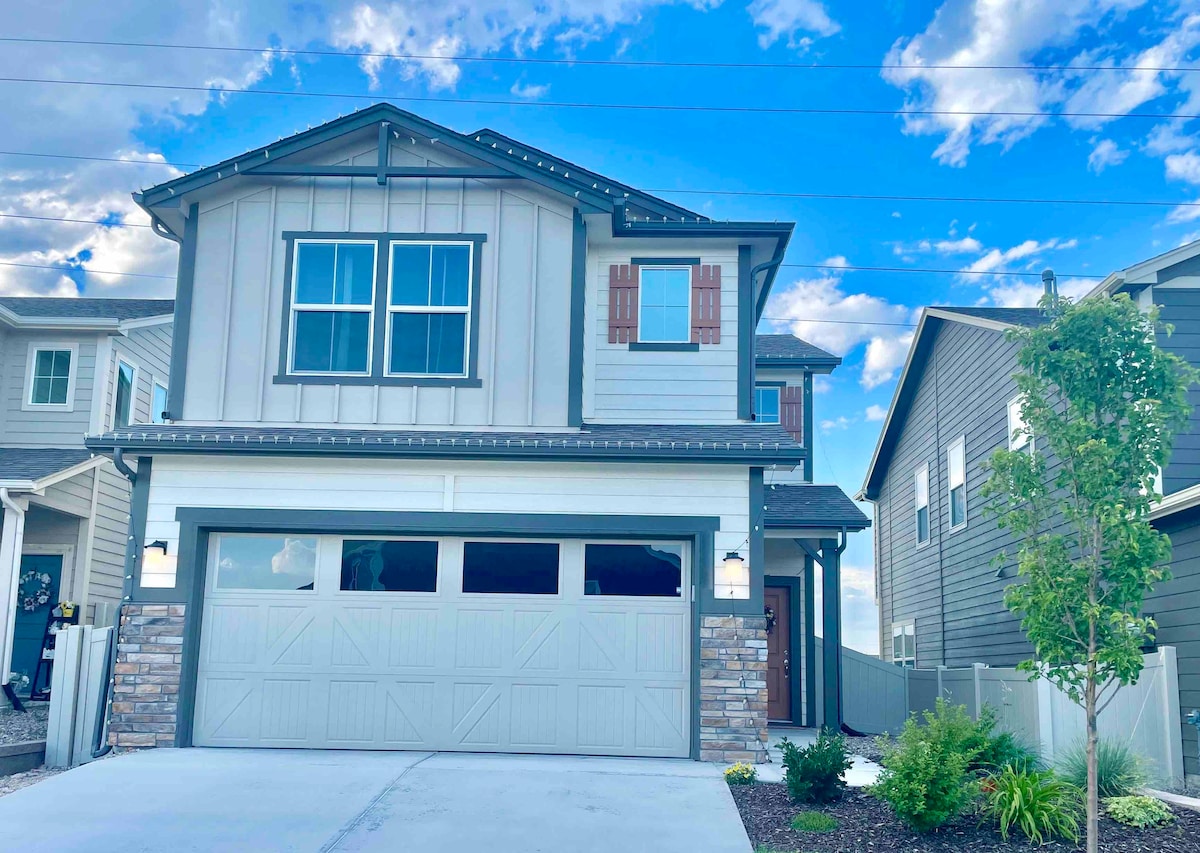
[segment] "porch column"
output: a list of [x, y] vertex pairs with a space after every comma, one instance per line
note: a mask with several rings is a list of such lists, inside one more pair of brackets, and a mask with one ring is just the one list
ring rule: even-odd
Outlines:
[[812, 556], [806, 556], [803, 583], [803, 610], [804, 632], [803, 671], [805, 682], [805, 702], [804, 725], [808, 727], [815, 727], [817, 716], [817, 697], [815, 623], [815, 564]]
[[0, 530], [0, 685], [7, 685], [11, 674], [10, 670], [13, 645], [13, 637], [24, 532], [24, 515], [28, 505], [27, 498], [14, 498], [3, 492], [3, 524]]
[[821, 539], [819, 551], [822, 570], [823, 612], [823, 693], [824, 715], [823, 724], [836, 732], [840, 731], [843, 724], [840, 589], [840, 551], [836, 539]]

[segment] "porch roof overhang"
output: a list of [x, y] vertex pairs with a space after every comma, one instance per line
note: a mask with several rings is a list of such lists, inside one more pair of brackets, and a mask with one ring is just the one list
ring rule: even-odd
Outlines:
[[868, 528], [871, 522], [839, 486], [831, 485], [802, 484], [798, 485], [776, 485], [765, 488], [764, 530], [771, 538], [831, 538], [844, 531], [855, 532]]
[[12, 491], [37, 492], [103, 464], [107, 459], [84, 448], [0, 448], [0, 487]]
[[198, 454], [313, 456], [358, 456], [408, 458], [557, 461], [695, 462], [793, 468], [807, 458], [808, 450], [779, 426], [755, 424], [707, 425], [641, 425], [585, 424], [581, 429], [550, 432], [347, 429], [156, 425], [146, 425], [87, 438], [86, 446], [93, 451], [105, 453], [119, 449], [128, 454]]
[[1169, 518], [1178, 513], [1200, 506], [1200, 484], [1196, 484], [1164, 496], [1157, 504], [1153, 504], [1148, 517], [1151, 522]]

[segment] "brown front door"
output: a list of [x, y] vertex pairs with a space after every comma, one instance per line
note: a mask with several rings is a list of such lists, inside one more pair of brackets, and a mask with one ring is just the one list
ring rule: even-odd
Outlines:
[[767, 685], [768, 693], [768, 719], [774, 721], [792, 721], [791, 688], [790, 589], [783, 587], [766, 587], [764, 591], [764, 605], [774, 613], [774, 624], [768, 635]]

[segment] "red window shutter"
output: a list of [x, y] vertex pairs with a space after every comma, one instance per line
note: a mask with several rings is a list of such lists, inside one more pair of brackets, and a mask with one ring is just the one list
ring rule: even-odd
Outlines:
[[720, 302], [721, 270], [720, 265], [693, 265], [692, 270], [692, 293], [691, 342], [698, 344], [720, 344], [721, 307]]
[[628, 343], [637, 341], [638, 315], [638, 281], [639, 277], [637, 265], [619, 265], [615, 264], [610, 266], [609, 294], [609, 343]]
[[802, 386], [787, 386], [781, 389], [780, 400], [780, 424], [800, 443], [804, 442], [804, 411], [803, 390]]

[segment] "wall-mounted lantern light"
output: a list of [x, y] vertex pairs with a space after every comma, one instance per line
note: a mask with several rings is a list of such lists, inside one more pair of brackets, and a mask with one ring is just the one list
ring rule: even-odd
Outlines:
[[145, 545], [143, 551], [141, 574], [141, 587], [173, 587], [176, 571], [176, 556], [168, 554], [168, 543], [163, 540], [156, 540]]
[[736, 552], [728, 552], [722, 564], [717, 567], [715, 579], [715, 598], [720, 599], [750, 599], [750, 575], [749, 568], [741, 555]]

